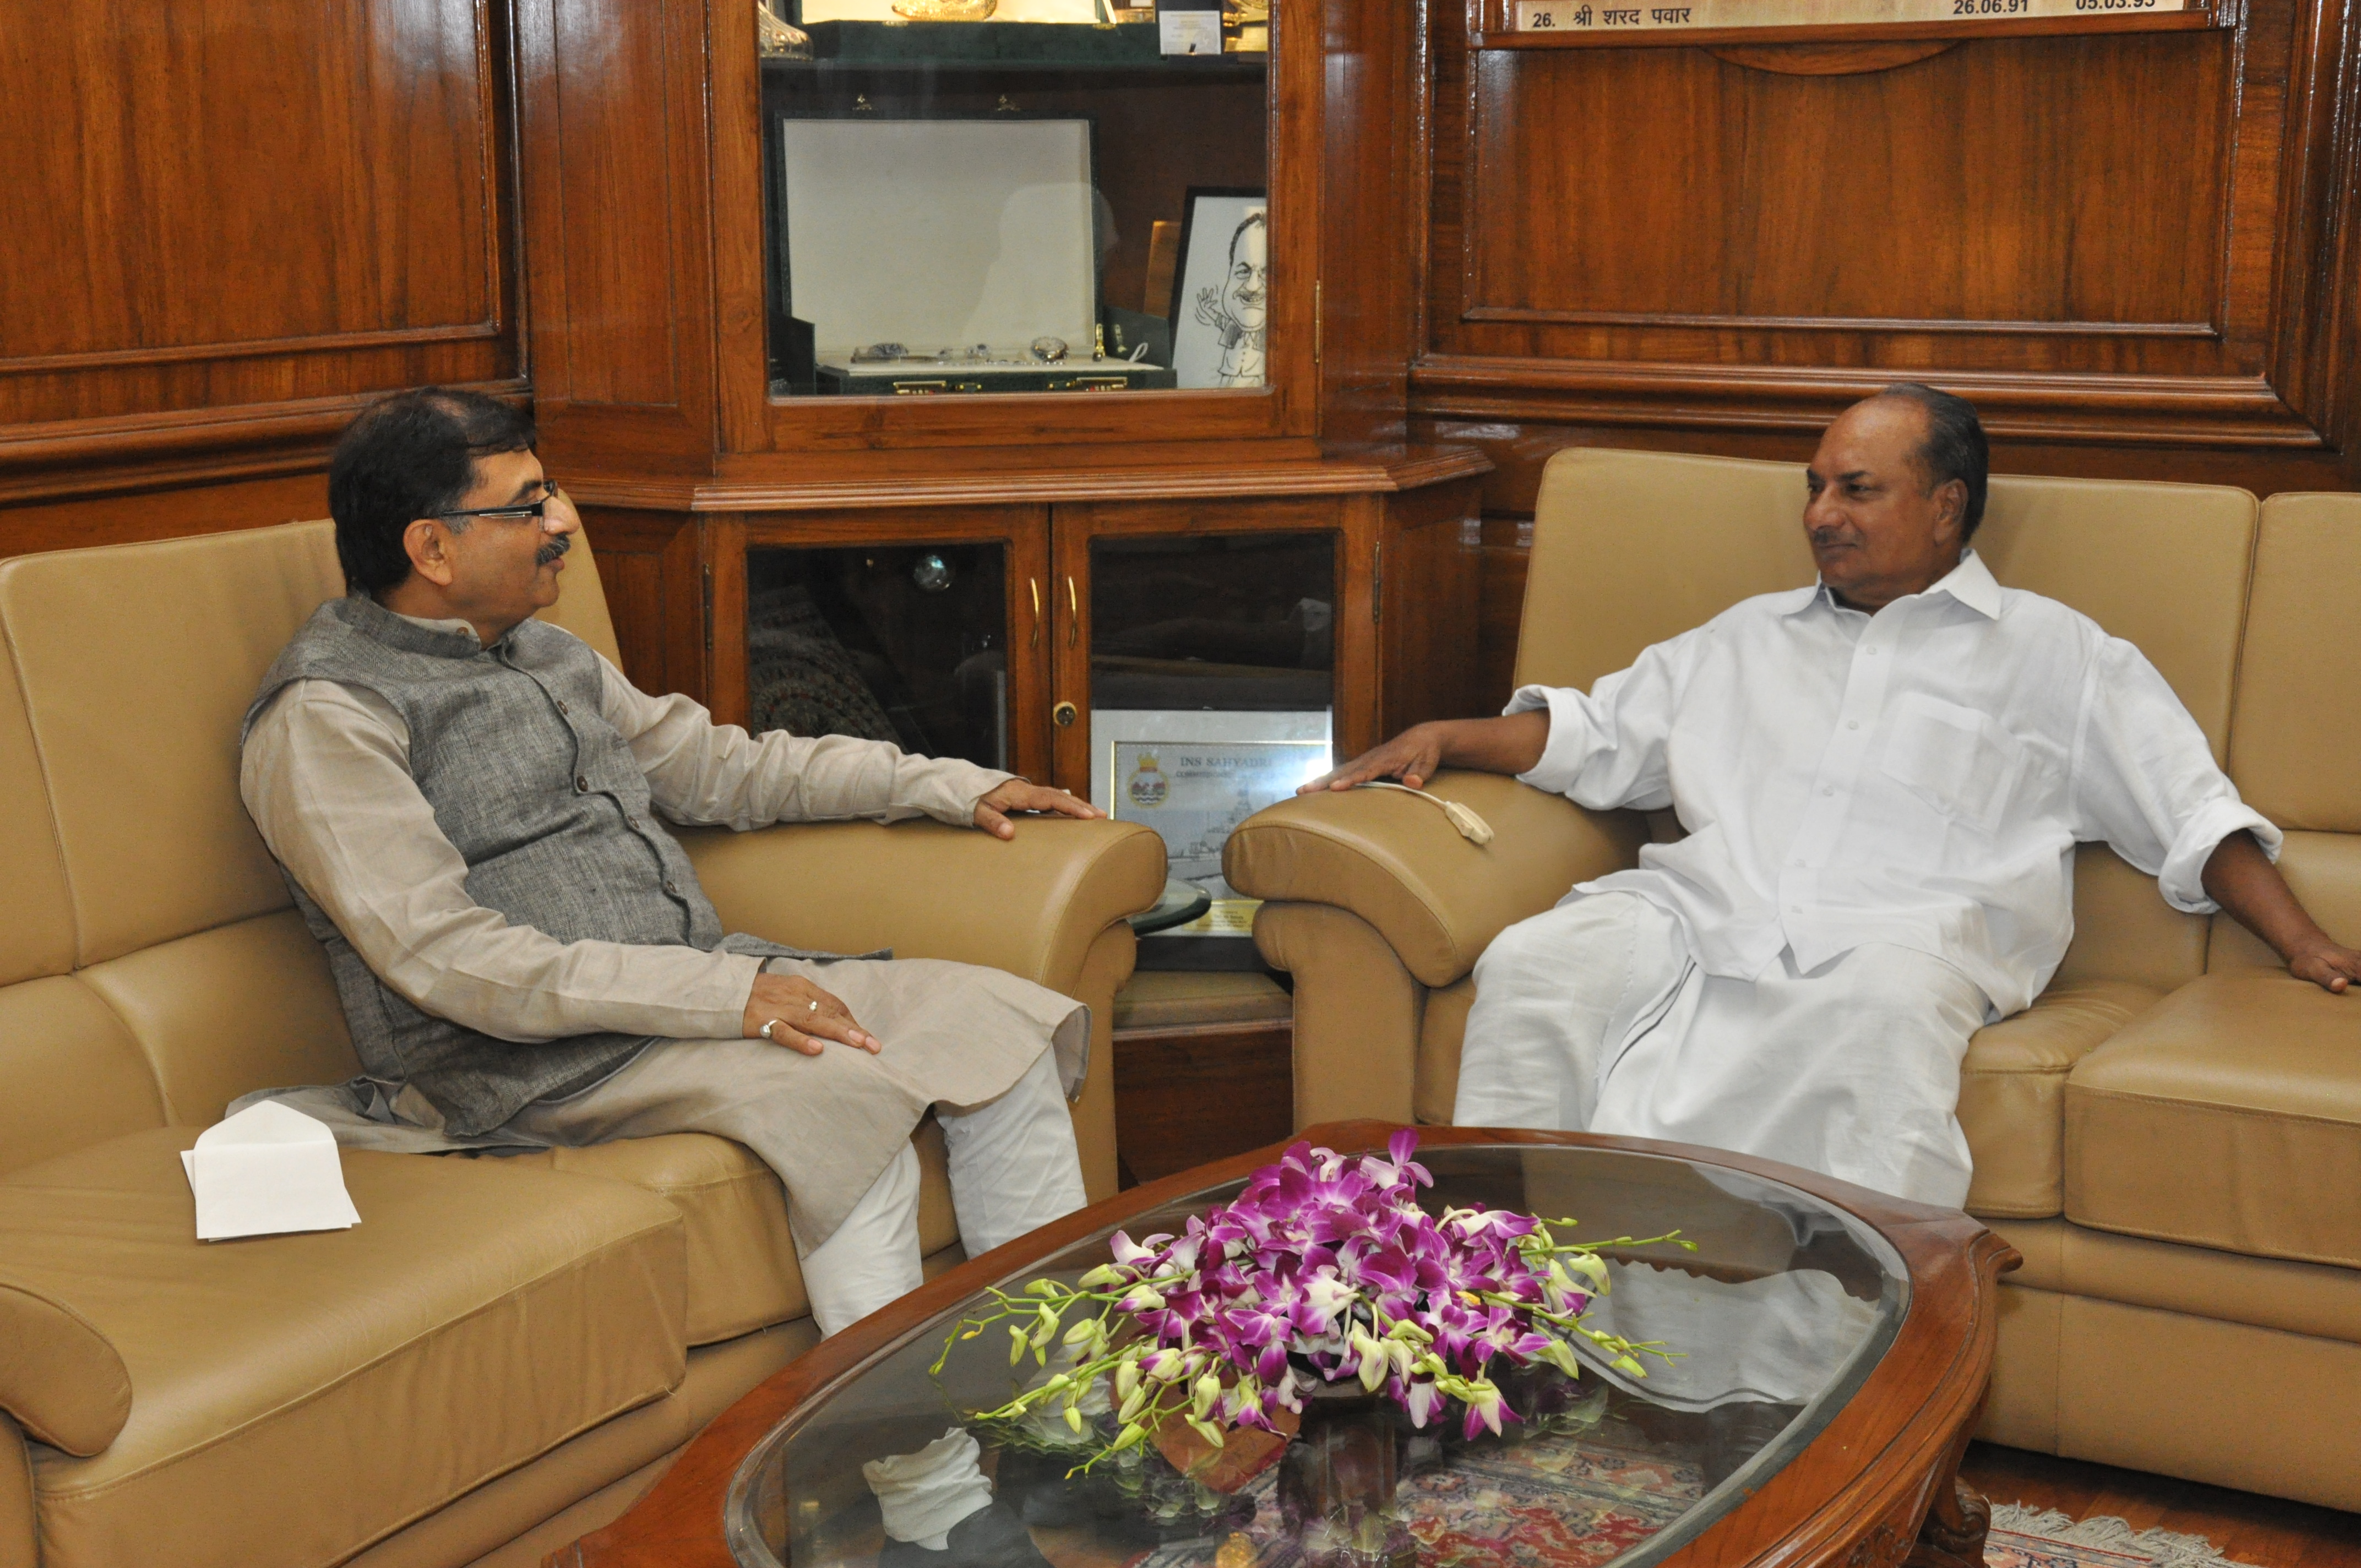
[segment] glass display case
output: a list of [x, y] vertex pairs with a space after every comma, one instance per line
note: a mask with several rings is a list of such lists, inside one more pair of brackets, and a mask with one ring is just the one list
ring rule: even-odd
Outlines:
[[1013, 769], [1007, 641], [1006, 550], [997, 543], [749, 549], [746, 558], [746, 687], [749, 727], [754, 730], [785, 729], [799, 735], [836, 734], [890, 741], [915, 754], [959, 757], [990, 768]]
[[1263, 389], [1271, 315], [1269, 18], [1267, 0], [1167, 0], [1163, 6], [1113, 8], [1106, 0], [773, 0], [760, 16], [769, 375], [773, 399]]
[[1090, 541], [1089, 750], [1091, 798], [1115, 817], [1150, 825], [1166, 840], [1172, 877], [1196, 885], [1212, 898], [1207, 913], [1156, 938], [1159, 945], [1200, 938], [1246, 938], [1255, 904], [1233, 892], [1220, 875], [1223, 845], [1236, 824], [1330, 767], [1334, 742], [1337, 534], [1319, 532], [1102, 535]]

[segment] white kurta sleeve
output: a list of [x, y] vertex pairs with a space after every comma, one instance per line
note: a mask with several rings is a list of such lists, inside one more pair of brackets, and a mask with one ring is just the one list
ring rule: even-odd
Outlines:
[[497, 1038], [531, 1042], [600, 1031], [682, 1038], [738, 1037], [760, 959], [687, 947], [558, 940], [475, 903], [466, 889], [467, 864], [440, 828], [410, 772], [408, 737], [397, 714], [375, 696], [322, 679], [289, 685], [254, 723], [241, 759], [241, 795], [268, 847], [380, 979], [420, 1009]]
[[650, 784], [653, 804], [669, 819], [689, 826], [727, 826], [741, 830], [780, 823], [861, 818], [887, 822], [925, 816], [957, 826], [972, 825], [977, 801], [1013, 775], [957, 760], [913, 756], [888, 743], [840, 736], [797, 737], [779, 730], [754, 737], [740, 727], [714, 724], [706, 709], [684, 695], [653, 697], [640, 691], [603, 658], [602, 714], [625, 740]]
[[1645, 650], [1631, 668], [1600, 678], [1588, 695], [1576, 689], [1529, 685], [1517, 690], [1504, 712], [1513, 714], [1546, 707], [1552, 722], [1542, 761], [1518, 778], [1532, 786], [1565, 795], [1592, 809], [1662, 809], [1673, 804], [1666, 759], [1681, 670], [1686, 667], [1693, 640], [1710, 631], [1708, 627]]
[[2157, 877], [2167, 903], [2188, 913], [2211, 914], [2219, 908], [2202, 887], [2203, 868], [2224, 839], [2241, 829], [2249, 830], [2274, 861], [2283, 839], [2278, 828], [2244, 803], [2233, 784], [2215, 763], [2202, 732], [2162, 676], [2135, 645], [2113, 637], [2102, 644], [2087, 674], [2070, 786], [2075, 838], [2104, 840], [2130, 863]]

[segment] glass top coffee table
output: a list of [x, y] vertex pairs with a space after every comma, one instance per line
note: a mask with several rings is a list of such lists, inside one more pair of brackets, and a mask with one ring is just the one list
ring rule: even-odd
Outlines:
[[[1071, 1475], [1115, 1430], [1105, 1414], [1077, 1437], [1060, 1420], [988, 1423], [976, 1418], [1045, 1373], [1028, 1357], [1012, 1369], [1005, 1333], [951, 1340], [989, 1284], [1013, 1289], [1044, 1276], [1070, 1283], [1108, 1259], [1108, 1234], [1178, 1232], [1188, 1216], [1225, 1201], [1278, 1148], [1143, 1186], [963, 1266], [820, 1346], [745, 1397], [624, 1519], [552, 1559], [562, 1565], [709, 1564], [713, 1568], [895, 1568], [862, 1464], [917, 1452], [957, 1427], [973, 1433], [997, 1503], [1052, 1568], [1578, 1568], [1840, 1563], [1844, 1568], [1976, 1568], [1987, 1511], [1956, 1475], [1992, 1361], [1995, 1278], [2015, 1255], [1976, 1222], [1748, 1157], [1617, 1138], [1439, 1128], [1421, 1131], [1429, 1212], [1474, 1204], [1579, 1222], [1573, 1241], [1679, 1234], [1695, 1250], [1664, 1243], [1604, 1252], [1609, 1283], [1588, 1323], [1678, 1351], [1634, 1377], [1587, 1354], [1577, 1378], [1542, 1368], [1502, 1383], [1517, 1421], [1466, 1438], [1455, 1410], [1419, 1431], [1389, 1403], [1362, 1399], [1345, 1419], [1307, 1423], [1288, 1453], [1239, 1486], [1189, 1479], [1149, 1443]], [[1351, 1541], [1304, 1523], [1332, 1507], [1343, 1475], [1362, 1505], [1378, 1489], [1391, 1533]], [[1343, 1123], [1302, 1135], [1339, 1152], [1383, 1151], [1389, 1125]]]

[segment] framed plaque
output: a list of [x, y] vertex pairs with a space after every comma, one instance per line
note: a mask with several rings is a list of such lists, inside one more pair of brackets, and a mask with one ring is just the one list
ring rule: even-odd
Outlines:
[[1221, 876], [1222, 850], [1230, 832], [1252, 814], [1284, 798], [1333, 766], [1328, 712], [1269, 713], [1202, 711], [1103, 710], [1093, 713], [1093, 800], [1116, 820], [1137, 821], [1156, 830], [1167, 845], [1170, 876], [1202, 888], [1213, 901], [1207, 914], [1164, 935], [1242, 938], [1249, 935], [1257, 902], [1236, 894]]
[[1593, 0], [1493, 0], [1493, 24], [1509, 37], [1487, 36], [1486, 45], [1743, 41], [1761, 42], [1864, 39], [1884, 37], [1954, 37], [2019, 32], [2201, 27], [2219, 25], [2213, 0], [1688, 0], [1684, 4], [1604, 4]]

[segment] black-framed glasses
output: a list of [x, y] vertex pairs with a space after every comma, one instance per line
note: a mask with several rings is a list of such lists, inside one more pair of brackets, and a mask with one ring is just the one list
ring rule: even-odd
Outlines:
[[544, 520], [547, 505], [557, 494], [556, 486], [545, 482], [542, 498], [531, 502], [480, 509], [469, 509], [448, 511], [435, 515], [444, 520], [482, 518], [521, 521]]

